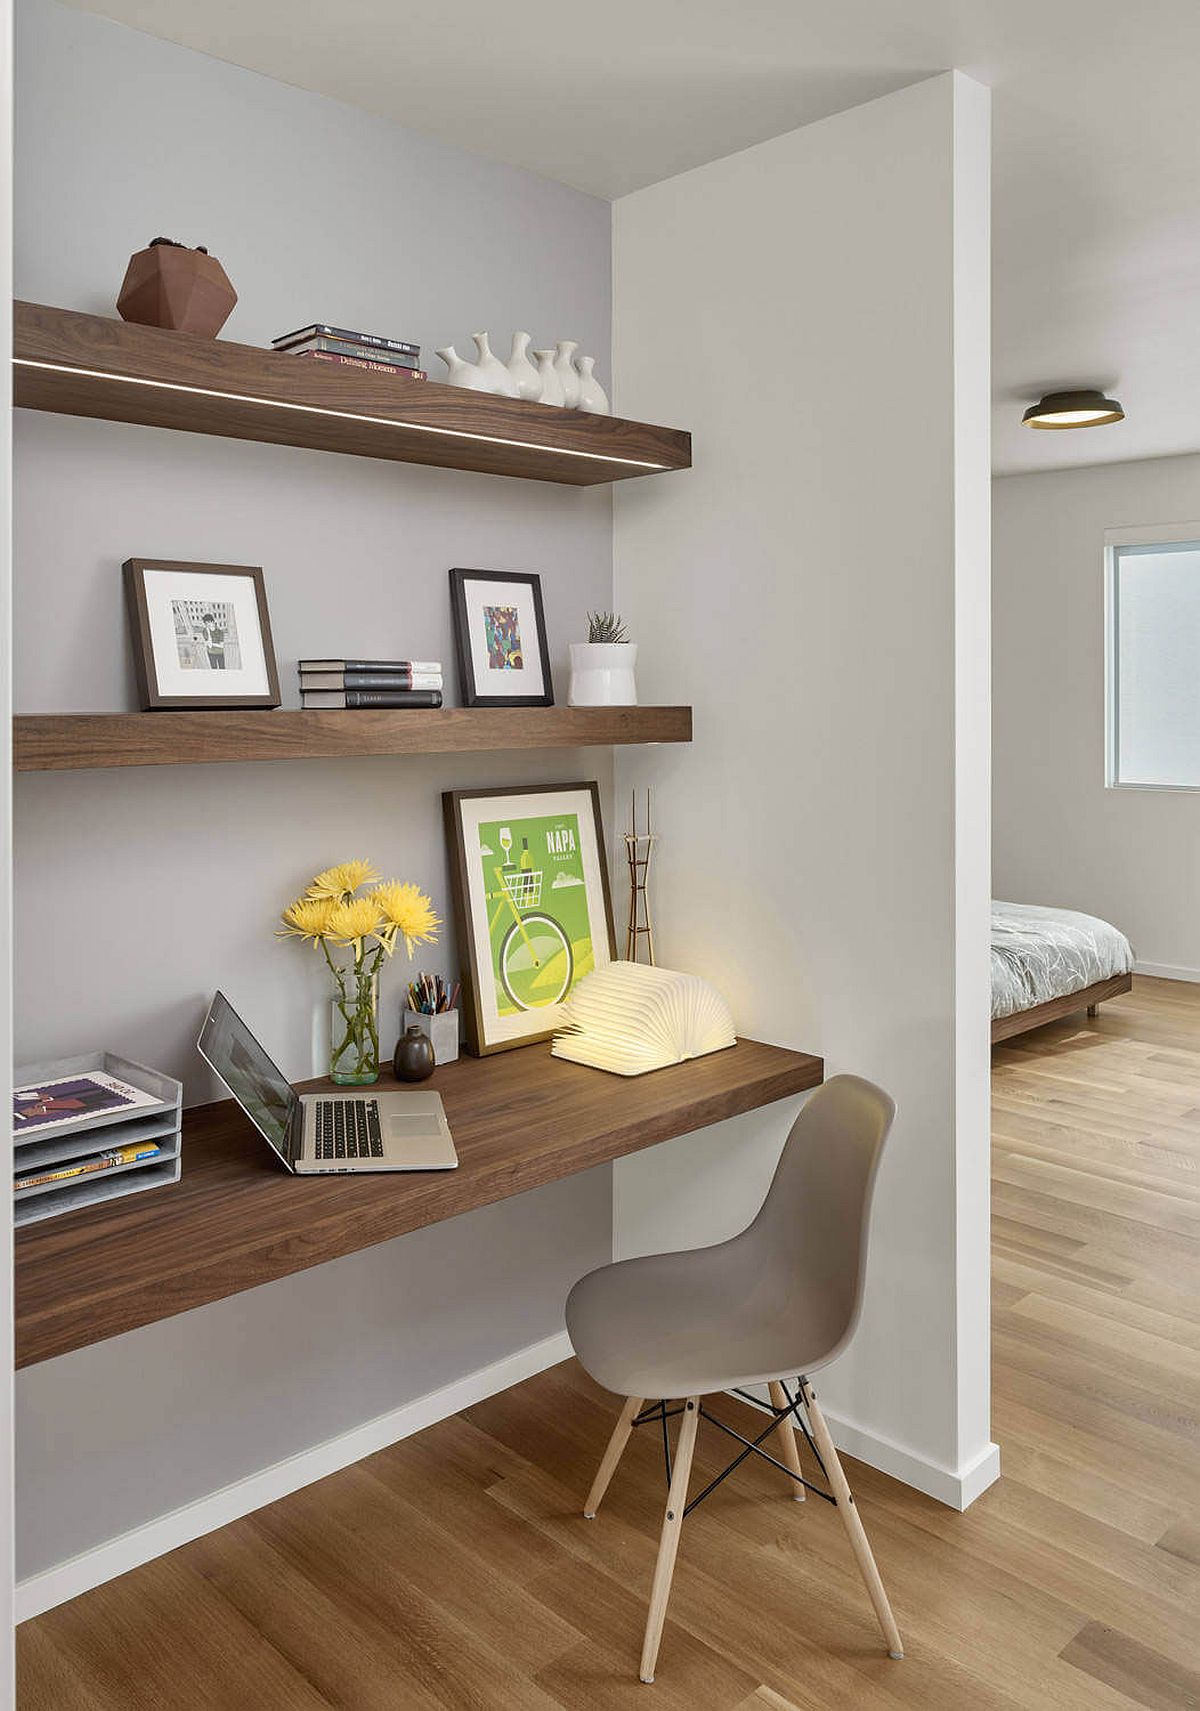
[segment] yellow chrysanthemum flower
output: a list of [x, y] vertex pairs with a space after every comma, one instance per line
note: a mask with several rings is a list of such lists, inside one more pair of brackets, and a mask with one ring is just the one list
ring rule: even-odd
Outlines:
[[377, 903], [372, 897], [350, 899], [330, 905], [326, 936], [337, 945], [353, 947], [356, 955], [361, 951], [363, 939], [383, 928], [384, 919]]
[[379, 910], [383, 919], [382, 941], [390, 955], [397, 935], [403, 936], [410, 959], [417, 944], [436, 942], [436, 930], [442, 923], [434, 911], [430, 898], [414, 884], [389, 881], [371, 893], [369, 899]]
[[370, 860], [354, 859], [329, 868], [318, 874], [308, 888], [306, 896], [313, 899], [325, 898], [341, 901], [346, 899], [362, 885], [377, 880], [379, 876]]
[[311, 941], [315, 945], [328, 934], [330, 916], [334, 907], [332, 900], [325, 898], [302, 897], [287, 907], [281, 916], [282, 924], [277, 936], [296, 936]]

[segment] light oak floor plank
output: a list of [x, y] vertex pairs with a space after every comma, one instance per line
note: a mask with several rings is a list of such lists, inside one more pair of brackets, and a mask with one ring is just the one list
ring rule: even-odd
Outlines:
[[[636, 1430], [594, 1523], [579, 1513], [618, 1406], [570, 1362], [25, 1625], [18, 1633], [21, 1711], [321, 1711], [589, 1711], [654, 1706], [677, 1711], [1183, 1711], [1200, 1700], [1200, 986], [1137, 978], [1131, 994], [994, 1050], [994, 1422], [1005, 1478], [961, 1516], [847, 1458], [847, 1469], [906, 1643], [905, 1662], [887, 1660], [836, 1514], [823, 1502], [791, 1503], [775, 1469], [751, 1462], [686, 1522], [654, 1688], [637, 1682], [637, 1662], [663, 1501], [662, 1457], [653, 1431]], [[725, 1464], [725, 1441], [705, 1428], [696, 1447], [696, 1482]], [[712, 1405], [741, 1430], [750, 1416], [739, 1402]]]

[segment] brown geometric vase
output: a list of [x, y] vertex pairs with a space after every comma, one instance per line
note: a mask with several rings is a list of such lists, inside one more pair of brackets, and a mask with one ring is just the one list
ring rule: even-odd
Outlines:
[[192, 249], [160, 237], [131, 257], [117, 302], [118, 312], [126, 321], [215, 337], [237, 303], [237, 295], [220, 263], [203, 248]]

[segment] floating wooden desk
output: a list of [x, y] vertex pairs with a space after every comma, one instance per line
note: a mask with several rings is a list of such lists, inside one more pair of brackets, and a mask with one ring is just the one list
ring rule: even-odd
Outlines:
[[520, 1193], [816, 1086], [824, 1078], [821, 1058], [743, 1039], [733, 1048], [635, 1079], [625, 1079], [554, 1059], [547, 1044], [459, 1062], [439, 1070], [429, 1084], [442, 1092], [460, 1158], [456, 1172], [307, 1178], [288, 1175], [231, 1100], [185, 1113], [183, 1179], [177, 1186], [88, 1208], [28, 1227], [16, 1235], [16, 1364], [24, 1366], [83, 1347]]

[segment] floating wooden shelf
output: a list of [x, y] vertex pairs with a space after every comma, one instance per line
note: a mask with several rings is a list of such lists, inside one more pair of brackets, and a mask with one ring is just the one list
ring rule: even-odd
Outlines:
[[586, 486], [691, 466], [690, 435], [684, 431], [518, 401], [427, 382], [414, 382], [252, 347], [19, 301], [15, 304], [13, 401], [17, 406], [220, 436]]
[[693, 712], [688, 706], [642, 707], [312, 711], [280, 710], [163, 711], [150, 713], [22, 715], [14, 719], [13, 758], [15, 771], [77, 770], [135, 766], [557, 748], [691, 741]]
[[[287, 1173], [231, 1100], [184, 1113], [182, 1179], [178, 1185], [62, 1215], [16, 1232], [16, 1360], [19, 1367], [59, 1355], [552, 1182], [670, 1138], [811, 1089], [824, 1078], [821, 1058], [744, 1039], [732, 1048], [630, 1080], [552, 1058], [548, 1046], [532, 1046], [439, 1068], [428, 1085], [442, 1093], [460, 1161], [457, 1171], [369, 1176], [297, 1177]], [[397, 1085], [384, 1074], [380, 1088]]]

